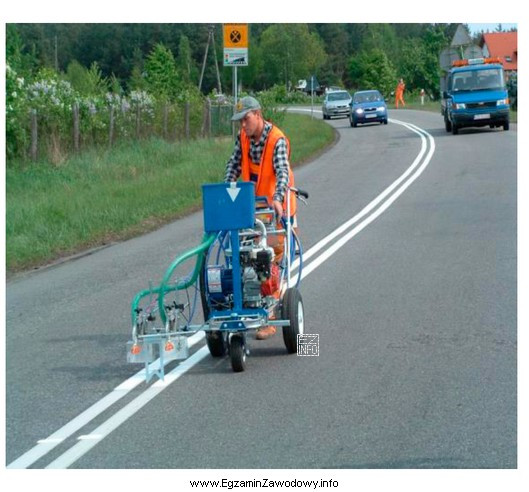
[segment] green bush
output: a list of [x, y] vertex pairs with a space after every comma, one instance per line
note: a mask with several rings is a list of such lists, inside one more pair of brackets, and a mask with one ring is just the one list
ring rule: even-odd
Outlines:
[[16, 159], [27, 159], [31, 142], [31, 113], [37, 114], [38, 136], [38, 157], [46, 158], [56, 163], [61, 163], [73, 149], [74, 107], [79, 109], [80, 146], [83, 150], [93, 145], [109, 145], [111, 113], [113, 116], [113, 139], [156, 136], [175, 139], [184, 138], [184, 107], [187, 102], [190, 106], [190, 137], [196, 137], [202, 133], [205, 99], [198, 88], [180, 79], [171, 51], [159, 44], [154, 49], [146, 63], [148, 71], [143, 90], [138, 88], [125, 95], [115, 77], [108, 79], [104, 78], [97, 63], [93, 63], [89, 69], [74, 61], [69, 64], [66, 75], [48, 68], [42, 69], [26, 81], [7, 63], [6, 68], [6, 151], [8, 163]]
[[7, 159], [25, 156], [23, 151], [28, 145], [28, 134], [26, 130], [29, 124], [29, 109], [25, 79], [21, 76], [7, 64], [6, 67], [6, 153]]

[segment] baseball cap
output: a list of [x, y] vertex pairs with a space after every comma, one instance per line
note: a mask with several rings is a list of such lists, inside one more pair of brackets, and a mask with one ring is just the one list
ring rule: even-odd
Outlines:
[[261, 109], [259, 102], [255, 98], [250, 96], [247, 96], [240, 99], [237, 103], [235, 108], [236, 112], [232, 117], [232, 121], [237, 121], [242, 119], [248, 112]]

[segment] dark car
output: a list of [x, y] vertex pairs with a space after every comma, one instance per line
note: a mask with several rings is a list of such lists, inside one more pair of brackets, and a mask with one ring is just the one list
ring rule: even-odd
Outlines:
[[388, 123], [387, 107], [384, 99], [378, 90], [367, 90], [354, 93], [351, 105], [351, 109], [349, 117], [351, 126], [355, 127], [359, 124], [378, 122], [385, 124]]

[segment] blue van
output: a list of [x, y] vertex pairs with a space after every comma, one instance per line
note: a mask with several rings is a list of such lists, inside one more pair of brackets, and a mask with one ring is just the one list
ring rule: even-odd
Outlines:
[[446, 131], [457, 135], [460, 128], [467, 127], [489, 126], [493, 128], [502, 126], [504, 130], [509, 130], [509, 102], [503, 67], [498, 59], [480, 59], [459, 60], [454, 62], [453, 67], [449, 72], [445, 84], [446, 89], [443, 93], [441, 112], [444, 117]]

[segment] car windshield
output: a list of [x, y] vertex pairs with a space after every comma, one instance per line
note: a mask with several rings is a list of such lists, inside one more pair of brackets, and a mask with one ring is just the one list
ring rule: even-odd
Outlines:
[[376, 102], [384, 100], [379, 92], [367, 92], [365, 93], [361, 93], [355, 94], [354, 99], [354, 103]]
[[342, 91], [344, 92], [340, 92], [330, 93], [328, 95], [328, 100], [331, 101], [347, 100], [351, 98], [348, 92]]
[[467, 91], [472, 91], [498, 89], [502, 89], [504, 85], [503, 76], [503, 71], [498, 68], [490, 68], [492, 69], [474, 70], [465, 71], [454, 73], [452, 85], [454, 92]]

